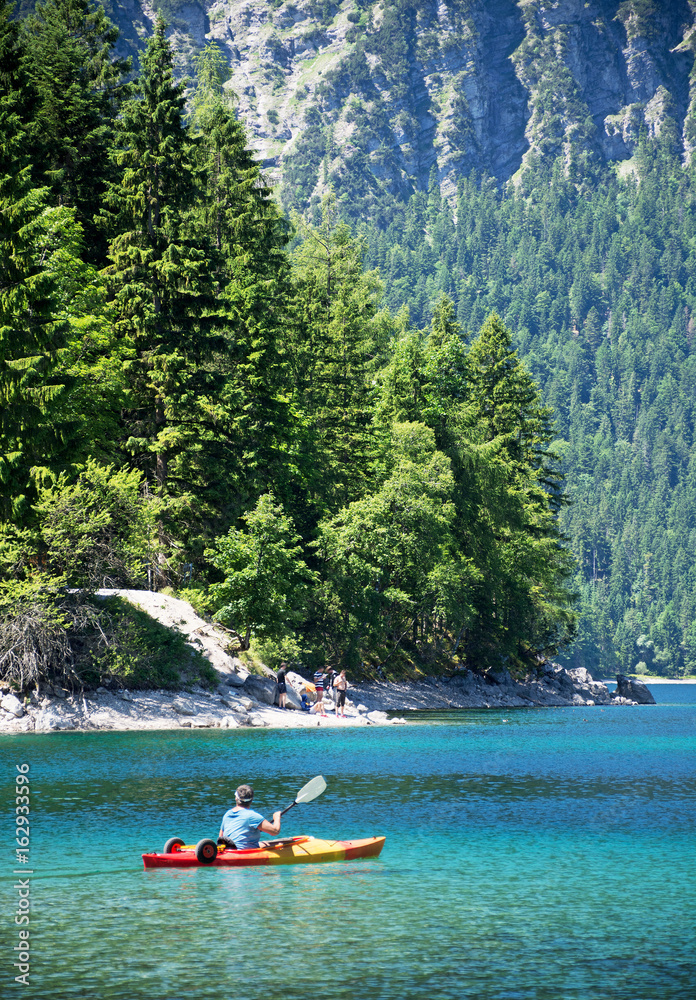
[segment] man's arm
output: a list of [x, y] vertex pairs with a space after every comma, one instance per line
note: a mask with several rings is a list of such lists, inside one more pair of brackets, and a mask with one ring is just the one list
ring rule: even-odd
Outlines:
[[257, 828], [261, 832], [270, 834], [274, 837], [280, 833], [281, 825], [281, 811], [276, 811], [273, 815], [273, 823], [265, 819], [262, 822]]

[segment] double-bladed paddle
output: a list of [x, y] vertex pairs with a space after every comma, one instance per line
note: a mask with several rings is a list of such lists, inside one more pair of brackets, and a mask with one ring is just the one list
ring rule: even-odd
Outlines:
[[323, 776], [316, 776], [307, 783], [303, 787], [298, 793], [295, 799], [291, 804], [281, 811], [281, 816], [287, 812], [297, 804], [310, 802], [322, 794], [326, 787], [326, 782]]

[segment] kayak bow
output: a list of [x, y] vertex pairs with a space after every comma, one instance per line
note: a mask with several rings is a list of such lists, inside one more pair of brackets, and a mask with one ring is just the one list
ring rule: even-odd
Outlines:
[[238, 867], [332, 862], [379, 856], [385, 841], [385, 837], [374, 837], [351, 841], [325, 840], [312, 837], [301, 836], [261, 845], [257, 848], [242, 850], [219, 848], [216, 858], [200, 861], [195, 847], [177, 844], [169, 853], [146, 853], [142, 855], [145, 868], [182, 867]]

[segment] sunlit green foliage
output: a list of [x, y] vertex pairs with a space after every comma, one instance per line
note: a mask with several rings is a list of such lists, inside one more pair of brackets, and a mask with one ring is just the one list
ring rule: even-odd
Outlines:
[[[11, 669], [21, 683], [68, 667], [73, 683], [175, 683], [174, 675], [153, 663], [154, 647], [135, 618], [95, 603], [90, 595], [100, 586], [161, 586], [180, 582], [237, 637], [238, 644], [311, 663], [327, 661], [381, 671], [386, 664], [464, 661], [477, 669], [507, 663], [524, 671], [568, 642], [574, 630], [566, 582], [569, 560], [557, 524], [562, 485], [551, 445], [552, 420], [503, 323], [494, 314], [478, 329], [462, 321], [439, 279], [422, 290], [434, 303], [430, 328], [415, 329], [403, 308], [394, 316], [384, 305], [379, 272], [366, 268], [367, 240], [340, 220], [341, 198], [325, 197], [313, 225], [296, 216], [292, 253], [286, 249], [290, 235], [234, 111], [219, 48], [209, 44], [197, 59], [198, 77], [188, 110], [161, 17], [142, 57], [142, 71], [115, 113], [122, 70], [111, 54], [115, 38], [109, 24], [81, 0], [48, 0], [21, 32], [0, 20], [0, 48], [7, 56], [0, 97], [3, 124], [0, 196], [3, 200], [0, 385], [5, 405], [0, 429], [6, 502], [0, 532], [0, 563], [8, 612], [3, 641], [23, 651]], [[431, 259], [448, 252], [456, 230], [434, 182], [416, 208], [431, 239]], [[392, 84], [398, 88], [401, 28], [415, 38], [407, 4], [386, 15], [383, 39], [393, 50]], [[66, 72], [62, 113], [38, 63], [39, 38]], [[108, 266], [101, 270], [95, 216], [109, 239]], [[36, 102], [20, 100], [25, 73], [34, 79]], [[82, 49], [65, 33], [72, 18], [84, 33]], [[69, 118], [75, 134], [60, 137]], [[417, 246], [413, 226], [403, 236]]]
[[64, 472], [52, 485], [41, 488], [36, 506], [45, 567], [72, 587], [96, 588], [100, 587], [147, 586], [149, 563], [156, 558], [155, 533], [156, 503], [154, 498], [142, 495], [142, 474], [138, 471], [125, 469], [118, 471], [89, 460], [85, 469], [73, 480]]
[[248, 649], [252, 634], [261, 639], [282, 638], [302, 624], [309, 598], [309, 588], [317, 576], [308, 569], [302, 557], [301, 537], [296, 533], [292, 521], [270, 493], [261, 496], [254, 509], [243, 517], [247, 530], [231, 528], [228, 534], [217, 539], [215, 547], [209, 554], [211, 563], [225, 578], [210, 588], [210, 606], [215, 618], [234, 631], [241, 641], [241, 649]]

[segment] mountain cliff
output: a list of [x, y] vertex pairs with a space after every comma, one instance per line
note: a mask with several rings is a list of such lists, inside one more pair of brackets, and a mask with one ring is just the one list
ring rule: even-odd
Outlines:
[[[388, 212], [389, 203], [426, 188], [434, 170], [444, 195], [454, 195], [458, 178], [474, 169], [506, 182], [528, 165], [561, 157], [567, 174], [581, 179], [607, 162], [631, 160], [642, 132], [650, 137], [671, 129], [688, 159], [696, 145], [696, 85], [692, 71], [696, 5], [683, 0], [477, 0], [365, 2], [358, 0], [230, 0], [209, 4], [160, 0], [157, 8], [167, 16], [182, 73], [192, 73], [192, 56], [210, 39], [219, 45], [230, 63], [229, 86], [238, 97], [239, 112], [270, 175], [280, 182], [284, 206], [304, 209], [332, 183], [347, 212], [357, 218]], [[107, 12], [121, 27], [123, 51], [135, 51], [149, 33], [156, 10], [143, 0], [108, 1]]]

